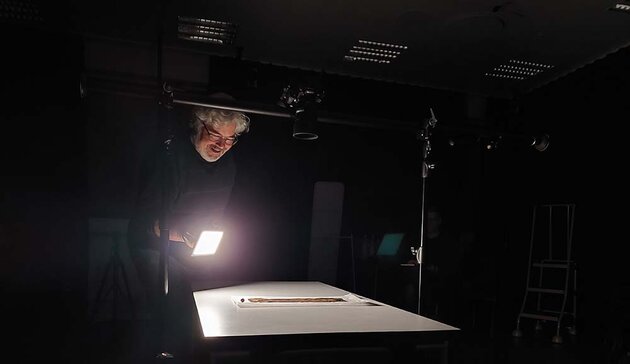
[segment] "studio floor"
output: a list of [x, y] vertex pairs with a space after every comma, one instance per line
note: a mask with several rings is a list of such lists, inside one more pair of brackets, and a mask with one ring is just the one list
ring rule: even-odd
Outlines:
[[[448, 363], [459, 364], [514, 364], [537, 363], [571, 364], [602, 363], [619, 364], [628, 363], [628, 357], [619, 352], [615, 355], [612, 349], [613, 343], [606, 344], [600, 339], [578, 334], [574, 336], [565, 332], [563, 344], [552, 344], [553, 329], [544, 329], [538, 332], [528, 332], [518, 339], [512, 337], [511, 332], [501, 332], [491, 336], [484, 333], [462, 331], [460, 335], [452, 344]], [[88, 325], [66, 326], [60, 336], [51, 339], [51, 343], [47, 349], [45, 344], [41, 352], [35, 345], [29, 345], [30, 352], [26, 352], [25, 358], [42, 356], [47, 357], [46, 352], [66, 363], [92, 363], [96, 364], [161, 362], [153, 359], [157, 353], [146, 344], [146, 338], [152, 334], [143, 322], [123, 321], [113, 322], [99, 322]], [[312, 355], [302, 357], [296, 362], [309, 363], [324, 363], [328, 364], [346, 362], [348, 351], [344, 354], [329, 353], [325, 355]], [[373, 352], [366, 350], [358, 350], [353, 357], [362, 359], [361, 362], [385, 364], [391, 362], [388, 355], [375, 348]], [[214, 364], [229, 363], [255, 363], [246, 355], [215, 356], [212, 360], [200, 361]], [[442, 363], [440, 355], [429, 351], [418, 352], [418, 363]], [[167, 362], [180, 363], [176, 359]]]
[[[449, 355], [449, 363], [458, 364], [483, 364], [498, 363], [505, 364], [546, 363], [563, 364], [610, 363], [618, 364], [625, 363], [623, 357], [615, 358], [606, 351], [599, 342], [579, 335], [573, 336], [566, 333], [563, 344], [552, 344], [553, 330], [544, 330], [516, 339], [509, 332], [490, 337], [474, 333], [462, 332], [461, 336], [454, 342]], [[115, 325], [111, 323], [100, 323], [92, 326], [87, 334], [76, 338], [69, 337], [70, 342], [81, 343], [82, 350], [76, 352], [80, 357], [70, 358], [79, 362], [99, 364], [112, 363], [137, 363], [144, 358], [148, 363], [153, 353], [140, 353], [142, 346], [134, 346], [143, 340], [132, 335], [146, 335], [147, 333], [132, 327], [131, 322], [122, 322]], [[345, 362], [347, 353], [329, 354], [302, 356], [298, 362], [309, 363], [328, 363]], [[390, 363], [389, 356], [376, 349], [372, 352], [360, 350], [355, 353], [355, 358], [360, 358], [362, 363]], [[248, 363], [252, 362], [247, 355], [227, 355], [222, 357], [218, 356], [213, 360], [208, 360], [207, 363]], [[442, 363], [440, 354], [429, 351], [418, 352], [418, 363]]]
[[[155, 362], [155, 350], [146, 345], [147, 338], [154, 334], [144, 320], [133, 320], [125, 319], [88, 322], [72, 300], [55, 296], [40, 300], [29, 297], [6, 306], [5, 314], [10, 324], [5, 326], [9, 339], [6, 353], [10, 353], [14, 363], [32, 363], [50, 360], [63, 363], [115, 364]], [[540, 331], [533, 330], [531, 325], [523, 325], [523, 337], [517, 339], [512, 336], [513, 322], [496, 321], [490, 326], [488, 320], [471, 329], [463, 329], [451, 346], [449, 364], [507, 364], [544, 363], [565, 364], [629, 364], [628, 344], [623, 333], [603, 330], [578, 329], [575, 336], [563, 330], [563, 344], [554, 344], [551, 339], [555, 331], [555, 326], [548, 322]], [[383, 364], [391, 362], [388, 355], [375, 348], [362, 348], [363, 350], [336, 356], [332, 354], [304, 357], [292, 362], [330, 364], [358, 358], [363, 355], [362, 362]], [[245, 355], [235, 355], [200, 361], [209, 364], [253, 362]], [[418, 354], [418, 363], [441, 363], [440, 356], [426, 352]], [[177, 363], [176, 359], [168, 362]]]

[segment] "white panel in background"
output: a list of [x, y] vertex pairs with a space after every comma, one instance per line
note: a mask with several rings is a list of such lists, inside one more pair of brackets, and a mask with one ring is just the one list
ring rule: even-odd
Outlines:
[[344, 185], [339, 182], [333, 182], [317, 181], [314, 186], [313, 203], [311, 227], [311, 238], [309, 254], [308, 273], [308, 279], [311, 281], [318, 281], [333, 285], [337, 284], [337, 276], [340, 233], [341, 229], [343, 206]]

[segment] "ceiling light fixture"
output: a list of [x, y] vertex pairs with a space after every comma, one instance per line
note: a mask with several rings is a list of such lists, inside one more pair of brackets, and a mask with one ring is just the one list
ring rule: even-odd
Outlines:
[[630, 13], [630, 3], [626, 4], [622, 3], [618, 3], [613, 6], [614, 7], [609, 8], [609, 10], [616, 11], [618, 11], [626, 13]]
[[399, 56], [400, 54], [409, 47], [402, 45], [365, 40], [359, 39], [357, 43], [350, 48], [344, 57], [344, 61], [353, 62], [358, 61], [385, 64], [389, 64]]
[[235, 38], [237, 29], [237, 25], [229, 22], [192, 17], [178, 16], [178, 38], [186, 40], [196, 41], [221, 45], [228, 45], [232, 44]]
[[0, 21], [16, 22], [21, 23], [41, 23], [43, 20], [40, 10], [39, 5], [29, 0], [0, 0]]
[[505, 63], [495, 67], [490, 71], [485, 73], [485, 76], [515, 80], [523, 80], [537, 75], [545, 71], [553, 68], [553, 66], [551, 65], [535, 62], [511, 59]]

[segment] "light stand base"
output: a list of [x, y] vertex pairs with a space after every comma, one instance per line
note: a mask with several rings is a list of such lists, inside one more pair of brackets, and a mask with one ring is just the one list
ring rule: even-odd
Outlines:
[[523, 336], [523, 334], [521, 330], [517, 328], [512, 331], [512, 336], [516, 338], [519, 338]]

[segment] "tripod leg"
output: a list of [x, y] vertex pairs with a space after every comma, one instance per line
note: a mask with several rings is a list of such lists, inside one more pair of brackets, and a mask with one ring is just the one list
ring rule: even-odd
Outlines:
[[102, 300], [105, 296], [102, 295], [105, 284], [109, 273], [112, 268], [113, 262], [110, 260], [107, 265], [98, 289], [96, 297], [94, 304], [94, 306], [90, 315], [90, 322], [93, 322], [95, 318]]
[[[133, 300], [125, 268], [123, 264], [119, 262], [119, 266], [125, 287], [126, 292], [130, 307], [132, 319], [135, 319], [135, 309]], [[120, 261], [119, 257], [116, 258]]]

